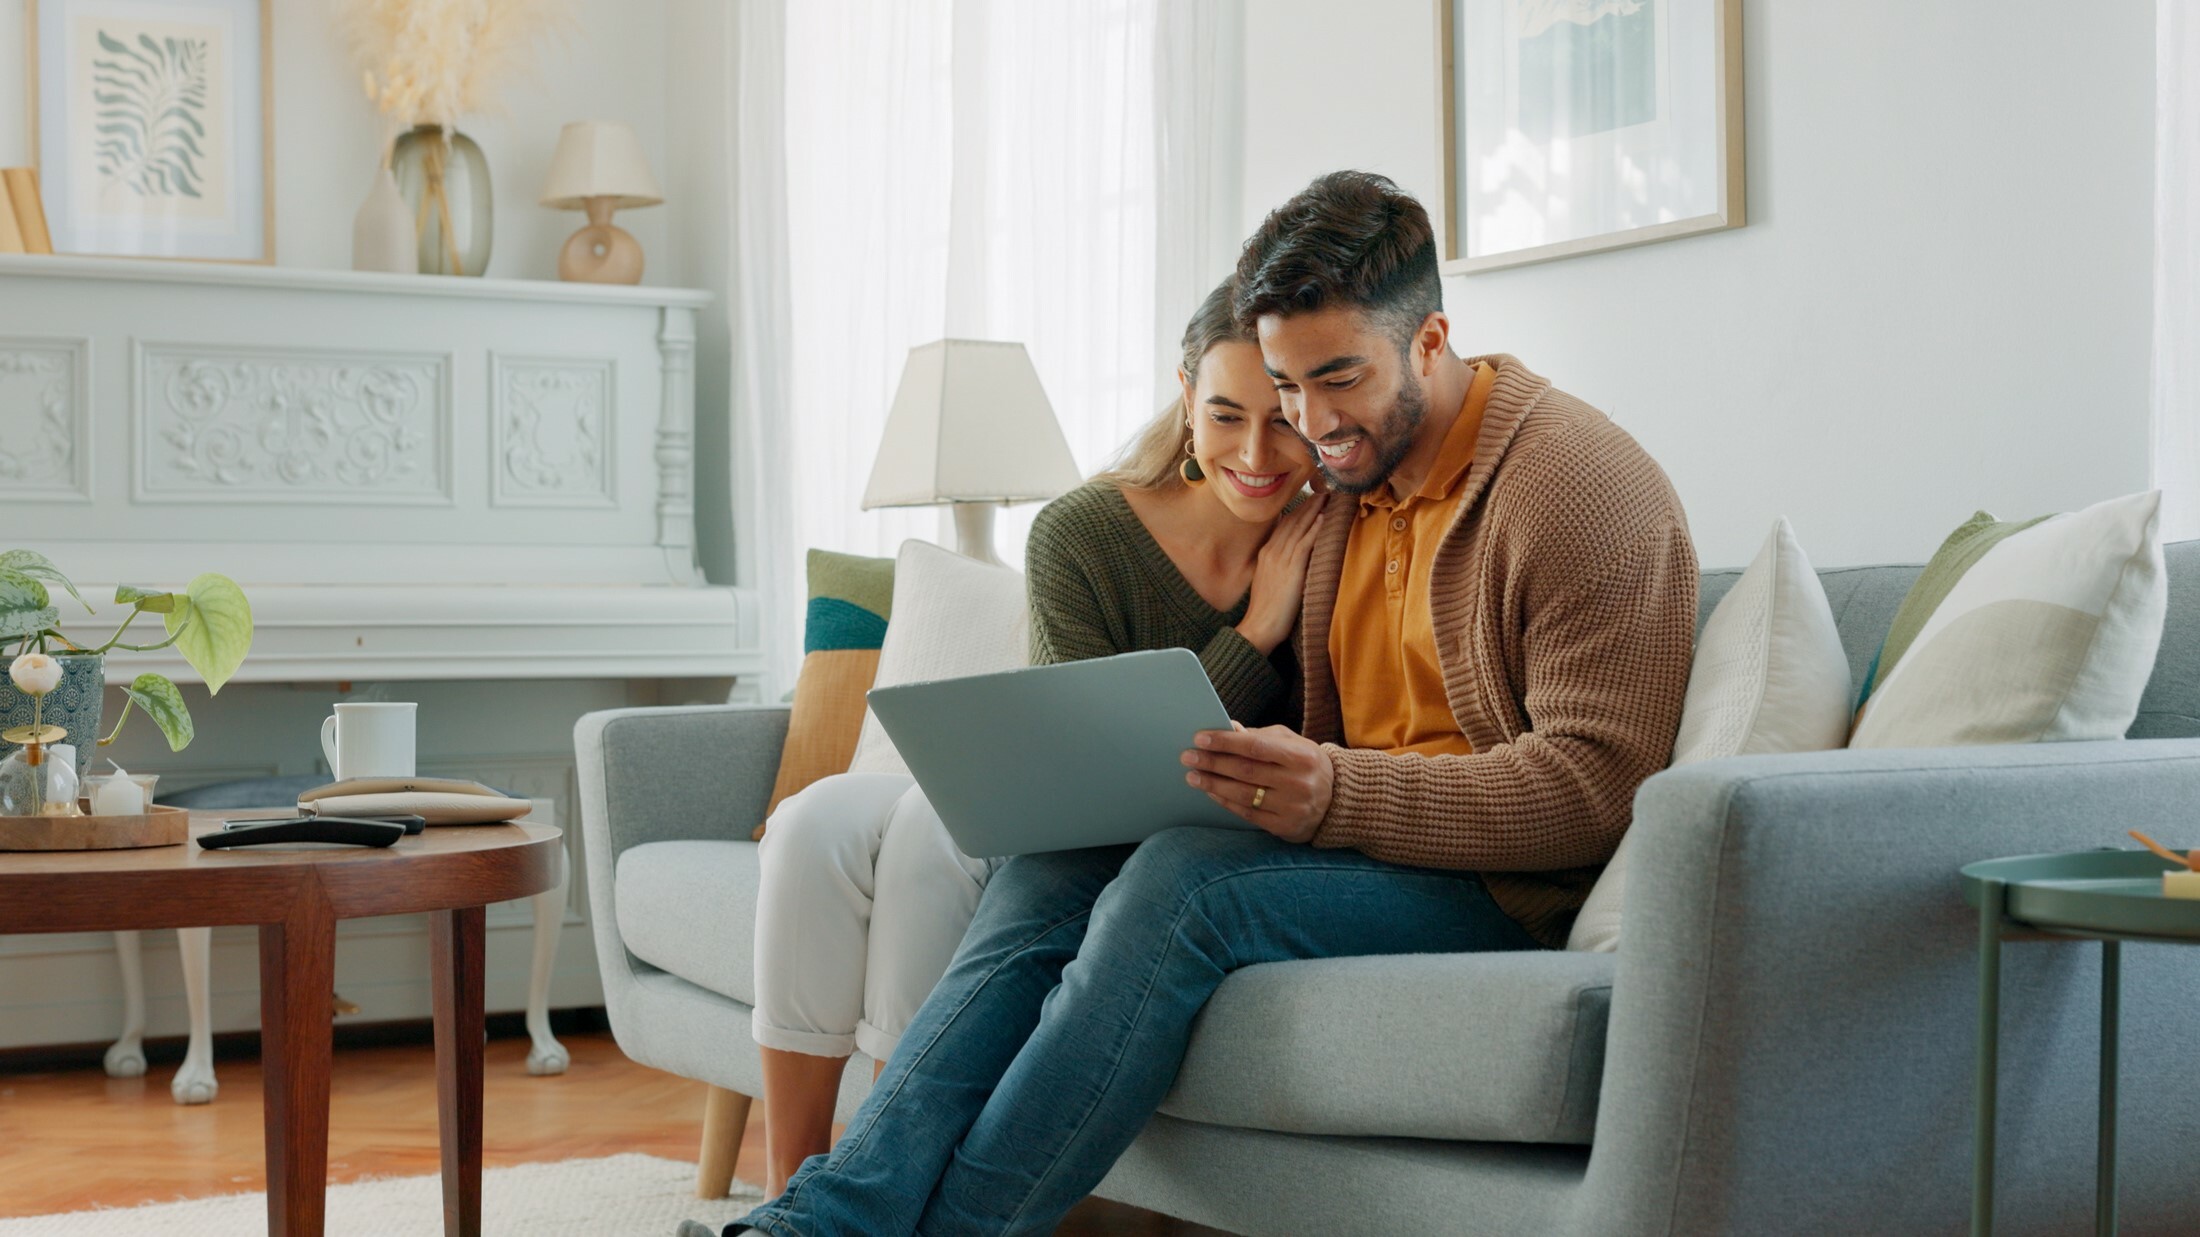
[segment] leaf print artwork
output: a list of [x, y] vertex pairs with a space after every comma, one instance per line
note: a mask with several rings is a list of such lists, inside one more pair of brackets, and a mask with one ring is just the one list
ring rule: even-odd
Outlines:
[[174, 197], [203, 198], [206, 186], [204, 164], [209, 87], [208, 46], [204, 39], [168, 36], [157, 39], [142, 32], [127, 43], [102, 30], [96, 36], [100, 52], [93, 61], [92, 89], [96, 166], [103, 182], [124, 187], [144, 198]]

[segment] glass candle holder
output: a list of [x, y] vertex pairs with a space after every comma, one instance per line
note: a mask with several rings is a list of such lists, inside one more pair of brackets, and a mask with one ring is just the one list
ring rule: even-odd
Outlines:
[[91, 816], [127, 816], [149, 814], [153, 801], [154, 791], [159, 774], [122, 773], [90, 776], [85, 779], [85, 795], [89, 802]]

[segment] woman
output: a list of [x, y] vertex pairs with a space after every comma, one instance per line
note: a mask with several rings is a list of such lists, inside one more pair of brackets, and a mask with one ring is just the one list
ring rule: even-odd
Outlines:
[[[1297, 618], [1320, 494], [1286, 512], [1315, 471], [1311, 453], [1285, 419], [1256, 345], [1233, 325], [1228, 282], [1203, 302], [1184, 334], [1179, 399], [1146, 429], [1112, 469], [1041, 510], [1028, 540], [1033, 662], [1044, 664], [1170, 647], [1195, 649], [1232, 718], [1253, 727], [1280, 720], [1293, 668], [1288, 640]], [[754, 1037], [762, 1054], [767, 1130], [767, 1196], [776, 1196], [805, 1158], [829, 1150], [834, 1104], [846, 1059], [856, 1047], [882, 1063], [953, 957], [993, 865], [959, 853], [913, 780], [903, 775], [850, 773], [824, 779], [782, 803], [765, 831], [756, 936]]]

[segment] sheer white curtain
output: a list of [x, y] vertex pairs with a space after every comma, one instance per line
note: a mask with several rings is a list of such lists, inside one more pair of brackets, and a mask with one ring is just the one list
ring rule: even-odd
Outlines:
[[[1235, 257], [1239, 0], [743, 0], [735, 224], [739, 245], [736, 381], [754, 492], [743, 501], [770, 610], [767, 634], [783, 686], [799, 654], [803, 553], [810, 547], [888, 556], [909, 536], [948, 540], [940, 510], [859, 511], [860, 496], [907, 349], [943, 336], [1017, 340], [1027, 345], [1080, 467], [1095, 471], [1159, 408], [1182, 321]], [[1035, 505], [1004, 512], [998, 534], [1003, 558], [1018, 563]]]
[[2157, 6], [2155, 292], [2153, 402], [2155, 484], [2164, 491], [2163, 534], [2166, 539], [2200, 538], [2200, 5], [2165, 0]]

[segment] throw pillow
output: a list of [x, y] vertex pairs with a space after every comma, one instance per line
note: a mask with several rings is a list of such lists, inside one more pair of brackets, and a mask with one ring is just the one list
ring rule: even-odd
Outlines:
[[[1758, 555], [1714, 609], [1698, 640], [1672, 762], [1674, 766], [1733, 755], [1824, 750], [1842, 747], [1849, 720], [1850, 681], [1848, 664], [1825, 590], [1784, 517], [1776, 521]], [[1633, 836], [1629, 831], [1591, 891], [1568, 936], [1568, 949], [1609, 952], [1618, 947]]]
[[[804, 634], [805, 656], [798, 674], [783, 752], [766, 813], [767, 821], [782, 801], [820, 778], [847, 770], [858, 742], [865, 710], [864, 695], [874, 680], [891, 610], [894, 579], [894, 560], [848, 555], [813, 549], [807, 555], [808, 598]], [[766, 826], [759, 824], [751, 835], [760, 841]]]
[[2167, 584], [2159, 530], [2159, 491], [2113, 499], [2083, 510], [2020, 523], [2000, 523], [1982, 511], [1957, 529], [1934, 556], [1901, 606], [1864, 686], [1850, 747], [1960, 746], [2120, 738], [2131, 725], [2153, 666], [2164, 626]]
[[[1023, 574], [1006, 566], [978, 562], [926, 542], [911, 540], [903, 544], [894, 570], [893, 615], [879, 657], [875, 687], [961, 677], [1018, 668], [1028, 664], [1027, 604]], [[908, 772], [877, 718], [867, 710], [850, 770], [860, 772]]]

